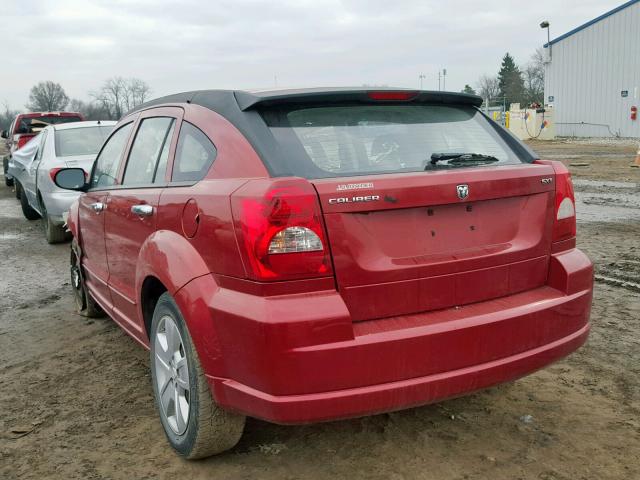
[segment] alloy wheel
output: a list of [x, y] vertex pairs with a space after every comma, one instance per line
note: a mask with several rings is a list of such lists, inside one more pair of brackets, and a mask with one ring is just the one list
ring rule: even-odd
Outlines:
[[159, 321], [155, 337], [154, 354], [156, 386], [158, 394], [160, 411], [175, 434], [182, 435], [185, 431], [188, 425], [190, 409], [190, 387], [188, 362], [185, 353], [184, 343], [175, 321], [171, 316], [165, 315]]

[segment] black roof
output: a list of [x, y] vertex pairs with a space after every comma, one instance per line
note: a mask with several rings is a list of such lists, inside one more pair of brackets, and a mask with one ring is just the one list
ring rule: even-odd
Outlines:
[[[335, 87], [327, 88], [318, 88], [290, 89], [280, 89], [256, 91], [228, 90], [203, 90], [179, 93], [155, 99], [140, 105], [129, 113], [145, 109], [149, 107], [164, 104], [171, 104], [188, 103], [200, 105], [227, 116], [229, 107], [235, 110], [247, 111], [259, 106], [270, 106], [283, 104], [333, 102], [348, 102], [381, 103], [368, 97], [368, 92], [415, 92], [415, 96], [405, 102], [410, 103], [432, 103], [473, 105], [479, 107], [482, 103], [482, 98], [476, 95], [471, 95], [463, 93], [392, 88]], [[396, 103], [404, 102], [392, 101]]]
[[[360, 88], [326, 88], [288, 89], [257, 91], [223, 90], [203, 90], [180, 93], [159, 98], [141, 105], [127, 114], [160, 105], [193, 104], [207, 108], [224, 117], [240, 131], [250, 143], [261, 158], [272, 176], [288, 176], [293, 174], [286, 163], [277, 159], [287, 158], [262, 117], [258, 107], [268, 107], [278, 105], [325, 103], [370, 103], [417, 104], [415, 103], [468, 105], [479, 107], [482, 103], [482, 97], [462, 93], [416, 90], [396, 88]], [[370, 99], [368, 92], [411, 92], [410, 99], [401, 101], [383, 101]]]

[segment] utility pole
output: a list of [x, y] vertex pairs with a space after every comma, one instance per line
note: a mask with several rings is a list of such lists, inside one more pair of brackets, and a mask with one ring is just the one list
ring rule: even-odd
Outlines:
[[421, 91], [423, 88], [423, 80], [426, 79], [426, 75], [422, 74], [419, 75], [419, 82]]
[[438, 71], [438, 90], [441, 91], [441, 71]]

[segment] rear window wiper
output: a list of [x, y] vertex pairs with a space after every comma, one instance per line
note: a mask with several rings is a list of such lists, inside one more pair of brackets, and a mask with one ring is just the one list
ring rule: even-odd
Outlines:
[[432, 153], [430, 162], [425, 168], [429, 167], [429, 165], [435, 165], [439, 162], [447, 160], [449, 165], [457, 165], [465, 163], [493, 163], [501, 161], [494, 156], [474, 153]]

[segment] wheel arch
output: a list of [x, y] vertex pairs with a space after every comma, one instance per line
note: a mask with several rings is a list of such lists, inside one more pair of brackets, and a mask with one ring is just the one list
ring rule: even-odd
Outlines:
[[[195, 248], [182, 236], [174, 232], [160, 229], [149, 236], [142, 246], [137, 260], [136, 271], [136, 290], [138, 294], [139, 316], [144, 326], [147, 339], [149, 339], [151, 322], [155, 305], [160, 295], [166, 291], [176, 299], [176, 293], [185, 285], [195, 278], [209, 273], [208, 267]], [[190, 321], [183, 305], [179, 305], [189, 327]]]

